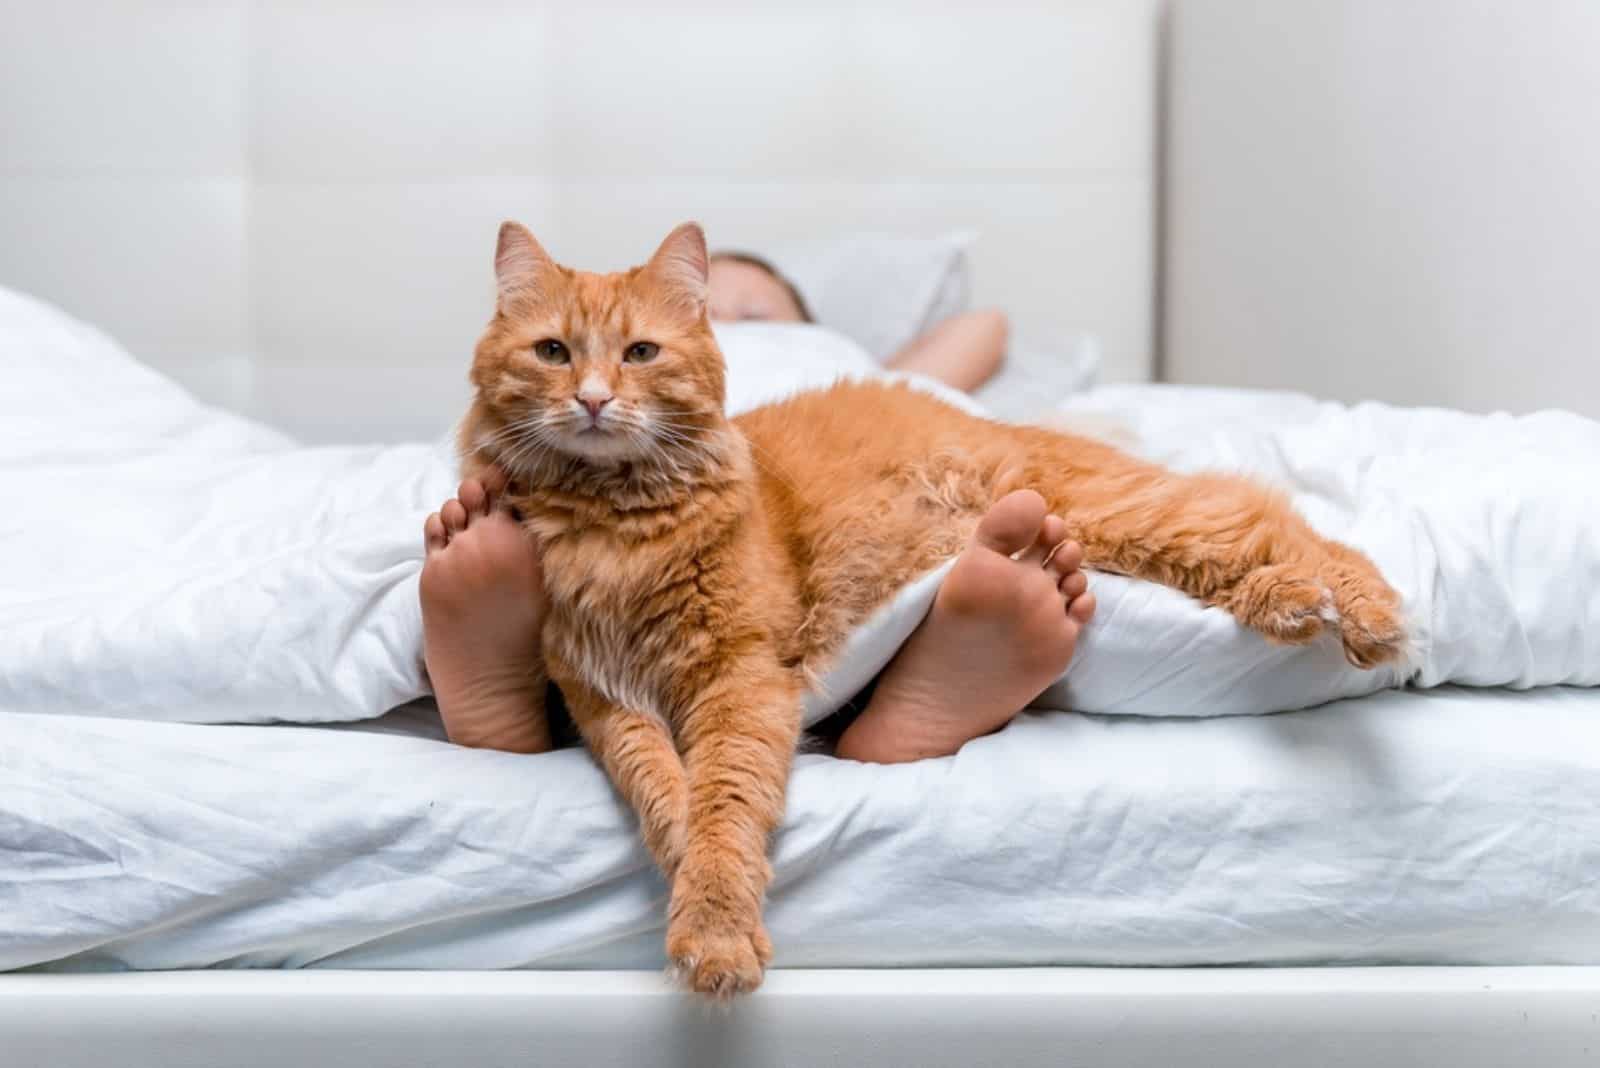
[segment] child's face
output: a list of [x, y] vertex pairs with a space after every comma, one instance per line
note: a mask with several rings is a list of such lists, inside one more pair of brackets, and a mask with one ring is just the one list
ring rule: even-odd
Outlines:
[[708, 312], [713, 320], [732, 321], [749, 320], [795, 322], [803, 321], [800, 309], [786, 287], [766, 271], [754, 265], [735, 260], [712, 258], [709, 267], [708, 290]]

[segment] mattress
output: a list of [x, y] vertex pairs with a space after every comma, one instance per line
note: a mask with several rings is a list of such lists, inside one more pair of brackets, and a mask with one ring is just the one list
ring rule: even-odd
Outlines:
[[[1035, 713], [947, 758], [890, 768], [801, 755], [779, 836], [768, 916], [780, 967], [1314, 963], [1600, 963], [1600, 691], [1556, 687], [1525, 693], [1445, 687], [1425, 692], [1390, 692], [1291, 714], [1194, 720]], [[10, 846], [0, 887], [0, 967], [70, 970], [220, 967], [451, 968], [661, 968], [665, 888], [637, 841], [632, 817], [581, 749], [526, 757], [465, 749], [441, 742], [431, 710], [416, 704], [361, 728], [167, 724], [27, 715], [0, 716], [0, 835]]]

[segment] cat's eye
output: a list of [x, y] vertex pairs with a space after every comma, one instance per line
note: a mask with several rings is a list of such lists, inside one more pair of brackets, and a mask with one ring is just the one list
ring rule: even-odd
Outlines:
[[561, 341], [547, 338], [536, 342], [533, 348], [536, 355], [544, 362], [556, 365], [565, 365], [571, 362], [570, 352]]
[[624, 356], [625, 362], [636, 363], [646, 363], [654, 359], [659, 352], [659, 345], [651, 342], [634, 342], [625, 351]]

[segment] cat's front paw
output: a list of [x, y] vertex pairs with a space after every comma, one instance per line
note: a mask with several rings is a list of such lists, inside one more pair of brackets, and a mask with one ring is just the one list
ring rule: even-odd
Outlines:
[[773, 953], [771, 943], [758, 914], [746, 917], [733, 910], [701, 906], [674, 916], [669, 923], [666, 947], [672, 969], [679, 981], [697, 993], [725, 1001], [735, 996], [750, 993], [760, 986]]

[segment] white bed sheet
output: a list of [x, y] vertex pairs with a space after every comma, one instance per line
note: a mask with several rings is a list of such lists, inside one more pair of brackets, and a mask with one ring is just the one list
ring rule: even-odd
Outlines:
[[[1191, 720], [1036, 713], [946, 759], [890, 768], [802, 755], [794, 777], [768, 913], [780, 966], [1294, 963], [1600, 963], [1600, 692], [1568, 688], [1524, 693], [1446, 688], [1420, 693], [1393, 692], [1295, 714]], [[0, 888], [0, 967], [74, 969], [246, 966], [401, 968], [660, 967], [665, 888], [638, 845], [633, 821], [588, 757], [577, 749], [530, 757], [466, 750], [429, 739], [427, 714], [413, 710], [364, 729], [156, 724], [87, 717], [0, 716], [0, 836], [11, 846]]]

